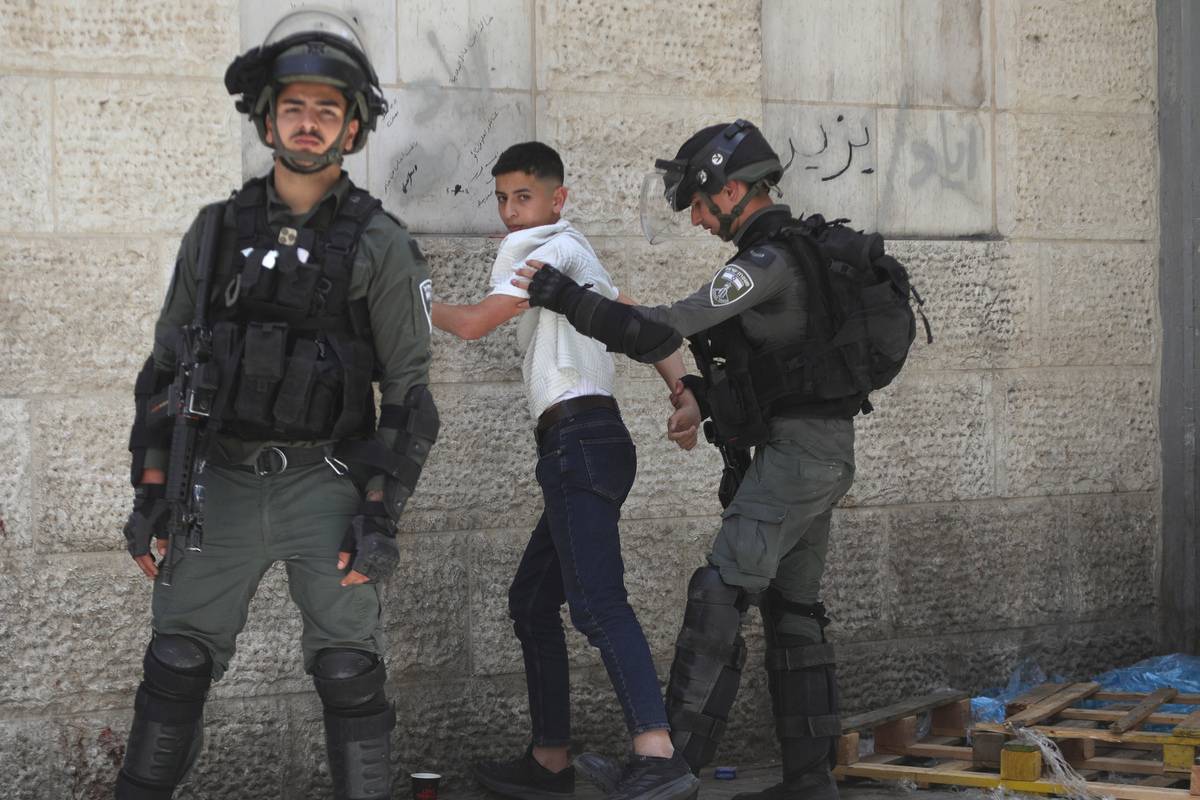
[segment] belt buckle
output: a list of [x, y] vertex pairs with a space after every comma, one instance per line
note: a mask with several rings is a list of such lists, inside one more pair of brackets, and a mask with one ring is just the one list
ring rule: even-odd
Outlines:
[[[288, 460], [283, 450], [278, 447], [270, 446], [260, 451], [254, 463], [254, 471], [257, 477], [263, 477], [278, 473], [287, 469], [288, 464]], [[277, 457], [279, 465], [277, 469], [272, 469], [271, 460], [264, 460], [268, 455], [273, 455]]]

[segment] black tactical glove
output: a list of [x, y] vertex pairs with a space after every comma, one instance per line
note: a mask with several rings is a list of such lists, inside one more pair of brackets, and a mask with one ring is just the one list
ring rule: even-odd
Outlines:
[[385, 505], [378, 501], [368, 501], [363, 503], [360, 513], [354, 517], [341, 545], [341, 551], [351, 552], [351, 561], [347, 568], [358, 572], [373, 581], [379, 581], [390, 575], [399, 561], [399, 552], [395, 537], [395, 524], [387, 514]]
[[160, 484], [144, 484], [136, 487], [133, 508], [123, 530], [129, 553], [135, 557], [150, 553], [150, 538], [166, 539], [165, 527], [170, 508], [165, 499], [165, 486]]
[[586, 294], [587, 286], [581, 286], [572, 279], [549, 265], [544, 265], [535, 274], [528, 287], [530, 307], [544, 307], [555, 312], [565, 314], [580, 302]]

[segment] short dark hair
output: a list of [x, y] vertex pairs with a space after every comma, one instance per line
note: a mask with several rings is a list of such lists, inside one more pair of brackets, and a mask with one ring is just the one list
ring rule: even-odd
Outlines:
[[510, 146], [501, 153], [491, 170], [492, 177], [513, 172], [522, 172], [540, 179], [555, 178], [560, 184], [564, 181], [565, 173], [562, 159], [554, 149], [544, 143], [536, 141], [529, 141]]

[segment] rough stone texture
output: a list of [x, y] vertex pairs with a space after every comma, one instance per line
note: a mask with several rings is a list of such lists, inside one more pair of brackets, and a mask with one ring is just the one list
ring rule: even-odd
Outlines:
[[453, 87], [530, 89], [532, 84], [531, 13], [532, 0], [501, 0], [497, 3], [478, 0], [419, 0], [402, 4], [404, 23], [396, 28], [399, 66], [399, 81], [406, 84], [426, 83]]
[[147, 639], [149, 612], [150, 584], [124, 553], [100, 556], [60, 554], [49, 557], [19, 557], [6, 559], [0, 567], [0, 606], [6, 610], [0, 619], [0, 639], [9, 644], [0, 651], [0, 694], [8, 710], [33, 714], [70, 714], [100, 702], [102, 698], [116, 696], [131, 705], [134, 688], [141, 675], [141, 662]]
[[762, 106], [756, 95], [723, 101], [690, 96], [664, 98], [629, 95], [594, 95], [550, 94], [538, 98], [536, 128], [539, 139], [558, 149], [565, 159], [568, 186], [572, 187], [572, 219], [592, 235], [640, 235], [639, 204], [643, 177], [654, 170], [655, 158], [673, 158], [681, 144], [701, 127], [742, 117], [757, 122], [762, 119]]
[[124, 550], [125, 542], [121, 532], [133, 496], [128, 481], [129, 475], [128, 432], [133, 412], [131, 397], [106, 394], [88, 398], [32, 402], [28, 410], [33, 423], [33, 452], [38, 454], [34, 476], [38, 499], [34, 547], [38, 552], [51, 553]]
[[131, 399], [133, 381], [152, 345], [154, 321], [163, 296], [162, 274], [174, 261], [175, 244], [165, 239], [111, 239], [88, 241], [41, 239], [6, 239], [0, 246], [0, 346], [6, 368], [0, 375], [0, 392], [13, 394], [55, 392], [80, 393], [108, 389], [125, 391]]
[[236, 113], [222, 85], [214, 82], [163, 82], [109, 79], [105, 80], [78, 79], [56, 82], [56, 117], [72, 123], [56, 127], [54, 143], [59, 190], [56, 197], [58, 221], [61, 230], [112, 233], [182, 232], [192, 221], [201, 202], [221, 199], [239, 183], [240, 162]]
[[872, 0], [819, 0], [798, 4], [786, 0], [762, 0], [763, 95], [766, 99], [799, 101], [896, 104], [900, 99], [900, 75], [895, 68], [899, 53], [898, 33], [901, 29], [900, 3], [879, 3]]
[[111, 72], [219, 78], [237, 49], [236, 0], [188, 0], [169, 4], [140, 0], [111, 4], [77, 3], [66, 0], [34, 3], [6, 0], [0, 7], [0, 70], [53, 70], [75, 73]]
[[1157, 149], [1149, 144], [1155, 141], [1155, 118], [1149, 115], [1135, 116], [1089, 115], [1085, 116], [1000, 114], [997, 119], [997, 209], [1000, 234], [1019, 237], [1121, 239], [1150, 239], [1157, 231]]
[[112, 796], [114, 782], [123, 757], [131, 713], [122, 710], [93, 713], [78, 717], [25, 719], [0, 723], [0, 751], [6, 755], [0, 762], [0, 779], [10, 800], [59, 800], [66, 797], [82, 800], [99, 800]]
[[1045, 315], [1037, 327], [1042, 362], [1055, 365], [1088, 364], [1150, 364], [1154, 361], [1159, 328], [1156, 314], [1157, 248], [1150, 244], [1114, 244], [1014, 243], [1011, 253], [1015, 262], [1027, 264], [1041, 272], [1040, 292]]
[[790, 152], [789, 141], [797, 150], [796, 159], [779, 185], [784, 194], [781, 202], [788, 203], [796, 214], [820, 213], [829, 218], [850, 217], [855, 226], [870, 230], [878, 229], [878, 182], [882, 164], [877, 155], [879, 136], [877, 109], [851, 106], [817, 106], [772, 102], [764, 104], [763, 131], [768, 140], [786, 161]]
[[1073, 496], [1069, 501], [1071, 535], [1073, 542], [1068, 584], [1077, 595], [1076, 602], [1080, 617], [1101, 620], [1114, 616], [1142, 613], [1147, 619], [1151, 618], [1156, 600], [1156, 578], [1158, 557], [1159, 501], [1155, 494]]
[[417, 490], [399, 523], [401, 530], [418, 532], [532, 526], [540, 510], [539, 493], [533, 473], [536, 460], [536, 452], [522, 384], [442, 384], [433, 388], [442, 423], [438, 441], [427, 461]]
[[[7, 189], [0, 201], [0, 229], [14, 231], [49, 231], [53, 225], [53, 212], [51, 196], [52, 155], [49, 136], [29, 134], [51, 130], [52, 81], [8, 75], [0, 77], [0, 137], [9, 142], [21, 141], [22, 146], [9, 148], [0, 159], [0, 169], [6, 177]], [[0, 23], [0, 30], [7, 31], [9, 26]], [[0, 20], [5, 12], [0, 9]]]
[[370, 191], [384, 202], [385, 206], [400, 216], [416, 233], [485, 234], [502, 231], [495, 211], [491, 165], [503, 150], [511, 144], [533, 138], [533, 115], [528, 94], [446, 89], [428, 84], [385, 91], [390, 109], [377, 128], [368, 151]]
[[233, 700], [206, 703], [205, 720], [205, 743], [197, 762], [175, 796], [181, 800], [217, 800], [234, 797], [249, 797], [285, 800], [295, 796], [286, 791], [285, 784], [292, 766], [286, 756], [289, 752], [291, 735], [287, 706], [281, 700], [269, 699]]
[[865, 508], [835, 509], [832, 520], [825, 572], [822, 581], [821, 599], [826, 605], [832, 621], [826, 632], [830, 638], [840, 642], [880, 639], [890, 635], [894, 623], [890, 608], [896, 596], [895, 578], [889, 566], [892, 555], [890, 549], [894, 540], [892, 516], [887, 510]]
[[992, 153], [990, 120], [982, 113], [880, 109], [878, 113], [879, 212], [878, 227], [883, 233], [897, 235], [916, 234], [938, 236], [987, 234], [992, 231]]
[[539, 90], [663, 95], [668, 97], [757, 93], [763, 61], [759, 46], [759, 0], [746, 0], [673, 8], [647, 3], [609, 4], [575, 0], [538, 0], [536, 40]]
[[470, 606], [466, 599], [469, 595], [469, 540], [466, 534], [433, 533], [399, 536], [400, 562], [395, 573], [383, 586], [383, 636], [387, 652], [387, 670], [393, 681], [424, 677], [450, 678], [470, 675], [470, 663], [468, 657]]
[[872, 395], [875, 412], [857, 419], [856, 457], [857, 469], [855, 481], [841, 504], [845, 506], [932, 502], [988, 497], [994, 493], [994, 465], [993, 424], [990, 411], [992, 379], [985, 375], [966, 372], [903, 374], [890, 386]]
[[997, 100], [999, 107], [1060, 112], [1070, 110], [1112, 112], [1152, 112], [1156, 106], [1156, 28], [1154, 0], [1117, 0], [1099, 5], [1085, 0], [996, 0], [997, 72]]
[[906, 0], [901, 3], [902, 47], [900, 58], [901, 104], [946, 106], [976, 108], [986, 105], [990, 97], [991, 59], [990, 38], [990, 8], [994, 0]]
[[[433, 357], [431, 367], [431, 380], [435, 382], [521, 381], [521, 367], [524, 356], [517, 342], [517, 319], [503, 325], [481, 340], [466, 341], [435, 328], [433, 334]], [[433, 297], [435, 302], [451, 304], [474, 304], [483, 300], [490, 290], [490, 275], [500, 238], [466, 237], [447, 238], [421, 237], [418, 242], [428, 262], [433, 283]], [[514, 422], [523, 420], [514, 414]]]
[[[397, 71], [397, 4], [390, 2], [372, 2], [368, 0], [336, 0], [319, 5], [334, 10], [348, 18], [357, 29], [381, 84], [395, 83]], [[252, 3], [239, 3], [241, 52], [261, 45], [270, 31], [287, 12], [310, 5], [289, 0], [256, 0]]]
[[1099, 492], [1145, 492], [1157, 487], [1158, 453], [1155, 422], [1154, 377], [1151, 368], [1120, 368], [1112, 367], [1012, 373], [996, 383], [996, 399], [998, 406], [998, 493], [1004, 496], [1048, 495]]
[[1012, 246], [1004, 242], [926, 241], [887, 241], [887, 250], [904, 265], [925, 302], [924, 310], [933, 330], [934, 342], [928, 345], [921, 320], [917, 318], [917, 334], [904, 370], [985, 368], [1021, 364], [1034, 356], [1039, 267], [1038, 261], [1012, 257]]
[[0, 399], [0, 550], [21, 550], [29, 547], [33, 540], [33, 530], [31, 520], [32, 457], [29, 414], [26, 401]]

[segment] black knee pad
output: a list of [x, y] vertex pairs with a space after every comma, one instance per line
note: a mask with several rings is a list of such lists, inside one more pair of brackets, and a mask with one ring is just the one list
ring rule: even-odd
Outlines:
[[384, 688], [386, 673], [383, 662], [375, 654], [353, 649], [329, 648], [318, 652], [313, 667], [313, 680], [325, 709], [324, 717], [327, 747], [336, 798], [350, 800], [365, 800], [390, 797], [390, 733], [395, 727], [395, 712], [386, 699]]
[[118, 778], [116, 796], [119, 800], [141, 800], [145, 798], [169, 798], [173, 790], [186, 774], [198, 753], [202, 741], [203, 707], [212, 678], [212, 658], [207, 649], [197, 641], [186, 636], [162, 635], [154, 638], [148, 647], [144, 659], [144, 677], [135, 697], [135, 714], [121, 772]]
[[718, 570], [710, 565], [696, 570], [689, 583], [683, 623], [677, 642], [667, 693], [666, 704], [673, 742], [695, 772], [711, 761], [724, 731], [730, 710], [736, 697], [746, 656], [745, 644], [740, 634], [741, 618], [750, 601], [743, 589], [723, 583]]

